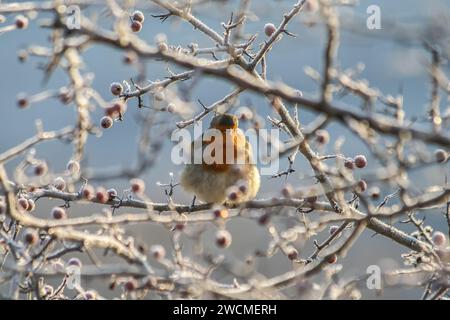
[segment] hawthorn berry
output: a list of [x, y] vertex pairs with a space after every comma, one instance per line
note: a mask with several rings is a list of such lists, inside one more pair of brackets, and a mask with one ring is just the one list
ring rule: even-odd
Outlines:
[[64, 208], [60, 207], [54, 207], [52, 210], [52, 217], [57, 220], [60, 220], [66, 218], [66, 212]]
[[215, 217], [218, 218], [226, 219], [229, 215], [229, 213], [227, 209], [225, 208], [222, 209], [218, 208], [213, 211]]
[[339, 228], [339, 226], [333, 225], [329, 227], [329, 234], [331, 235], [335, 233]]
[[135, 64], [138, 59], [138, 55], [133, 51], [127, 51], [124, 56], [123, 58], [123, 62], [126, 64]]
[[93, 186], [88, 184], [86, 185], [85, 185], [82, 191], [82, 195], [84, 199], [90, 200], [94, 197], [95, 191]]
[[37, 176], [41, 176], [47, 173], [48, 169], [47, 164], [44, 162], [39, 162], [34, 168], [34, 174]]
[[117, 82], [113, 82], [110, 86], [110, 90], [113, 95], [118, 96], [123, 92], [123, 88], [122, 84], [121, 84]]
[[354, 169], [355, 164], [352, 158], [348, 158], [344, 160], [344, 165], [346, 168], [351, 170]]
[[28, 18], [22, 15], [17, 15], [15, 19], [15, 24], [18, 29], [23, 29], [27, 28], [29, 22]]
[[363, 193], [361, 192], [365, 192], [367, 189], [367, 185], [366, 181], [362, 180], [359, 180], [357, 184], [357, 191]]
[[136, 279], [132, 278], [130, 278], [124, 283], [124, 287], [126, 291], [133, 291], [137, 289], [138, 287], [138, 283]]
[[82, 264], [81, 260], [79, 258], [73, 257], [69, 259], [67, 263], [68, 266], [74, 266], [80, 268], [81, 268]]
[[80, 169], [80, 165], [78, 161], [72, 160], [71, 160], [67, 163], [66, 168], [71, 174], [75, 174], [79, 173]]
[[141, 23], [143, 23], [145, 19], [145, 17], [143, 13], [141, 11], [137, 10], [133, 12], [132, 16], [132, 20], [137, 21]]
[[367, 160], [365, 156], [363, 155], [358, 155], [354, 158], [354, 162], [357, 168], [363, 168], [367, 166]]
[[288, 258], [293, 261], [294, 259], [295, 261], [298, 257], [298, 251], [294, 248], [290, 248], [287, 253]]
[[160, 245], [152, 245], [150, 249], [151, 254], [153, 258], [157, 260], [164, 259], [166, 252], [164, 247]]
[[322, 145], [327, 144], [330, 140], [330, 136], [328, 132], [328, 131], [320, 129], [315, 132], [317, 142]]
[[142, 179], [136, 178], [134, 178], [130, 180], [131, 191], [137, 194], [143, 194], [145, 190], [145, 183]]
[[104, 116], [103, 118], [102, 116], [101, 122], [100, 120], [101, 126], [102, 128], [107, 129], [111, 128], [113, 124], [113, 120], [112, 118], [108, 116]]
[[229, 247], [232, 241], [232, 237], [230, 233], [226, 230], [218, 230], [216, 234], [216, 242], [217, 246], [222, 247], [220, 248], [225, 248]]
[[97, 189], [96, 194], [95, 196], [97, 201], [100, 203], [106, 203], [108, 200], [108, 195], [105, 189], [101, 187]]
[[61, 177], [56, 177], [58, 178], [55, 178], [53, 183], [54, 187], [60, 191], [62, 191], [66, 188], [66, 184], [65, 180]]
[[289, 185], [284, 186], [282, 190], [281, 189], [281, 194], [286, 198], [290, 198], [292, 195], [294, 191], [293, 190], [292, 186], [288, 184]]
[[445, 150], [441, 149], [437, 149], [435, 152], [435, 158], [438, 163], [442, 163], [446, 162], [448, 158], [448, 154]]
[[328, 258], [327, 256], [327, 261], [329, 264], [333, 264], [337, 262], [338, 258], [339, 257], [335, 254], [330, 255]]
[[118, 194], [116, 190], [117, 189], [111, 188], [106, 191], [108, 195], [108, 200], [112, 200], [116, 198]]
[[444, 233], [440, 232], [441, 231], [437, 231], [433, 234], [432, 239], [433, 243], [437, 246], [439, 247], [443, 247], [446, 246], [447, 242], [447, 238]]
[[268, 224], [268, 223], [270, 220], [271, 215], [268, 213], [264, 213], [266, 214], [261, 215], [258, 220], [258, 223], [263, 226]]
[[141, 31], [142, 27], [142, 23], [138, 21], [134, 20], [136, 21], [132, 21], [131, 26], [131, 30], [136, 33]]
[[23, 108], [25, 108], [29, 106], [29, 101], [28, 96], [24, 93], [19, 93], [17, 96], [17, 103], [18, 107]]
[[161, 52], [165, 52], [169, 50], [169, 47], [166, 42], [160, 42], [156, 45], [158, 46], [158, 50]]
[[39, 238], [39, 236], [36, 230], [31, 229], [27, 229], [24, 234], [23, 241], [28, 245], [34, 245], [38, 242]]
[[267, 37], [271, 37], [275, 32], [277, 29], [274, 24], [270, 23], [266, 23], [264, 27], [264, 31]]

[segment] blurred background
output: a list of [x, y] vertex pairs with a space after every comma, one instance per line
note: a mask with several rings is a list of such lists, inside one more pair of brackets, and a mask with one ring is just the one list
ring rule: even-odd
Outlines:
[[[424, 114], [429, 97], [429, 76], [426, 69], [430, 58], [422, 45], [424, 38], [448, 45], [450, 33], [450, 3], [445, 0], [420, 1], [416, 0], [361, 0], [354, 6], [339, 9], [342, 19], [341, 42], [337, 62], [342, 69], [353, 68], [360, 62], [366, 65], [361, 77], [386, 94], [404, 93], [404, 104], [408, 119]], [[56, 98], [33, 104], [28, 109], [18, 109], [16, 101], [17, 93], [35, 94], [47, 88], [58, 88], [68, 83], [67, 76], [58, 69], [47, 83], [43, 84], [43, 72], [38, 67], [44, 60], [32, 57], [23, 64], [17, 59], [17, 51], [31, 44], [48, 45], [49, 31], [38, 27], [37, 21], [32, 21], [28, 29], [0, 35], [0, 153], [34, 135], [36, 119], [42, 119], [45, 130], [54, 130], [75, 123], [75, 111], [72, 105], [62, 105]], [[276, 81], [280, 80], [300, 90], [307, 96], [315, 97], [320, 89], [303, 71], [307, 65], [321, 72], [324, 41], [324, 31], [321, 24], [307, 25], [308, 14], [300, 14], [289, 26], [288, 30], [298, 35], [296, 38], [286, 37], [275, 46], [268, 56], [268, 78]], [[138, 110], [136, 101], [129, 101], [125, 121], [104, 132], [101, 137], [90, 136], [83, 165], [94, 169], [112, 166], [129, 167], [136, 163], [139, 126], [137, 120], [145, 110]], [[343, 279], [365, 274], [367, 266], [375, 264], [388, 269], [403, 264], [400, 256], [406, 249], [367, 229], [342, 262], [344, 270], [340, 275]], [[110, 99], [109, 84], [114, 81], [120, 81], [136, 76], [137, 70], [122, 63], [123, 53], [105, 46], [95, 45], [84, 53], [85, 71], [94, 74], [93, 86], [106, 99]], [[166, 33], [169, 44], [186, 46], [195, 41], [201, 47], [212, 46], [211, 41], [199, 32], [193, 32], [191, 26], [172, 17], [163, 24], [149, 15], [163, 12], [152, 9], [144, 10], [147, 19], [139, 36], [153, 44], [155, 34]], [[266, 230], [253, 221], [235, 218], [227, 224], [233, 236], [233, 244], [224, 254], [243, 260], [257, 249], [265, 250], [269, 237]], [[177, 182], [182, 168], [170, 162], [171, 141], [167, 139], [155, 165], [142, 176], [147, 185], [147, 194], [153, 201], [166, 201], [164, 191], [156, 182], [168, 182], [172, 171]], [[296, 1], [265, 1], [253, 1], [251, 7], [252, 15], [246, 25], [245, 33], [260, 33], [256, 43], [263, 41], [263, 27], [268, 21], [278, 25], [283, 13], [288, 11]], [[228, 19], [230, 13], [238, 7], [238, 1], [212, 1], [193, 11], [216, 31], [221, 29], [220, 23]], [[40, 144], [35, 155], [47, 159], [52, 171], [62, 172], [72, 153], [72, 145], [57, 141]], [[191, 96], [194, 103], [198, 99], [208, 105], [230, 92], [231, 85], [207, 77], [198, 83]], [[148, 245], [159, 243], [169, 248], [170, 240], [168, 231], [160, 226], [146, 224], [127, 227], [129, 233]], [[339, 137], [344, 137], [343, 153], [349, 156], [370, 152], [344, 127], [334, 124], [327, 127], [332, 137], [328, 152], [332, 152], [333, 142]], [[292, 264], [284, 255], [270, 259], [260, 258], [255, 262], [259, 271], [267, 277], [292, 269]], [[307, 163], [299, 155], [293, 169], [297, 171], [288, 177], [287, 182], [296, 187], [311, 183], [311, 171]], [[417, 189], [435, 182], [443, 183], [442, 169], [435, 168], [415, 172], [413, 181]], [[388, 299], [420, 299], [421, 289], [398, 288], [386, 288], [380, 297]], [[285, 178], [273, 179], [262, 177], [262, 186], [258, 198], [277, 196], [285, 183]], [[272, 113], [265, 99], [244, 92], [239, 99], [241, 105], [253, 105], [263, 117]], [[368, 30], [366, 26], [367, 6], [377, 4], [381, 10], [381, 30]], [[158, 61], [146, 61], [146, 77], [150, 80], [162, 79], [166, 75], [165, 64]], [[80, 216], [102, 211], [101, 207], [74, 204], [70, 212], [71, 216]], [[428, 212], [427, 222], [446, 233], [444, 216]], [[173, 198], [176, 203], [190, 203], [192, 196], [177, 187]], [[36, 215], [46, 217], [56, 201], [44, 201], [38, 208]], [[128, 180], [107, 181], [104, 186], [121, 190], [127, 188]], [[316, 117], [313, 113], [300, 109], [301, 122], [306, 125]], [[93, 287], [108, 296], [105, 283], [95, 284], [87, 282], [87, 287]], [[306, 257], [314, 247], [309, 242], [299, 254]], [[91, 114], [93, 122], [97, 123], [103, 115], [102, 109]], [[379, 298], [374, 291], [364, 290], [363, 298]], [[392, 192], [392, 188], [383, 185], [382, 196]], [[181, 119], [170, 115], [160, 115], [170, 119], [173, 124]], [[18, 162], [10, 161], [7, 168], [11, 172]], [[286, 169], [287, 164], [284, 158], [280, 163], [280, 170]], [[207, 231], [204, 242], [213, 237]], [[319, 241], [326, 236], [325, 232], [316, 237]], [[101, 8], [98, 8], [99, 19], [102, 20]], [[119, 212], [132, 212], [127, 209], [119, 209]], [[41, 13], [37, 20], [47, 16]], [[345, 104], [353, 101], [344, 99]], [[14, 2], [4, 0], [0, 3]]]

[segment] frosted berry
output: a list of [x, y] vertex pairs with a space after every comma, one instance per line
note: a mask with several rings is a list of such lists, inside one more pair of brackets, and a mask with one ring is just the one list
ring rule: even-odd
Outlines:
[[352, 158], [348, 158], [344, 160], [344, 165], [346, 168], [351, 170], [354, 169], [355, 164], [354, 163], [353, 159]]
[[66, 184], [65, 180], [61, 177], [57, 177], [56, 179], [55, 177], [53, 184], [55, 188], [61, 191], [62, 191], [66, 188]]
[[435, 152], [435, 158], [438, 163], [442, 163], [446, 162], [448, 158], [448, 154], [445, 150], [441, 149], [437, 149]]
[[42, 163], [38, 163], [34, 168], [34, 174], [38, 176], [41, 176], [47, 173], [48, 169], [47, 164], [44, 162], [40, 162]]
[[329, 234], [331, 235], [335, 233], [339, 228], [338, 226], [334, 225], [333, 225], [329, 227]]
[[266, 23], [264, 27], [264, 31], [267, 37], [271, 37], [274, 33], [276, 30], [276, 29], [275, 25], [271, 23]]
[[136, 279], [132, 278], [131, 278], [124, 283], [124, 287], [126, 291], [133, 291], [137, 289], [138, 287], [138, 283]]
[[67, 163], [66, 168], [71, 174], [78, 174], [80, 170], [80, 166], [79, 162], [74, 160], [71, 160]]
[[38, 242], [39, 238], [39, 236], [36, 230], [29, 229], [25, 231], [24, 236], [24, 242], [28, 245], [34, 245]]
[[137, 21], [141, 23], [143, 23], [145, 19], [145, 17], [143, 13], [141, 11], [137, 10], [135, 11], [134, 11], [131, 18], [133, 19], [131, 20]]
[[133, 21], [131, 24], [131, 30], [136, 33], [141, 31], [142, 29], [142, 23], [138, 21]]
[[60, 220], [66, 218], [66, 212], [64, 208], [60, 207], [54, 207], [52, 210], [52, 217], [57, 220]]
[[82, 191], [82, 195], [84, 199], [90, 200], [94, 197], [95, 191], [93, 186], [89, 185], [85, 185]]
[[169, 48], [166, 42], [160, 42], [156, 45], [158, 46], [158, 50], [161, 52], [165, 52], [168, 51]]
[[338, 258], [336, 254], [334, 254], [330, 255], [327, 259], [327, 261], [329, 264], [333, 264], [337, 262]]
[[110, 86], [110, 90], [113, 95], [118, 96], [123, 92], [123, 87], [120, 83], [116, 82], [113, 82]]
[[79, 269], [82, 265], [82, 263], [79, 258], [73, 257], [69, 259], [67, 263], [68, 266], [72, 266], [79, 267]]
[[290, 260], [296, 260], [298, 257], [298, 251], [294, 248], [292, 248], [288, 250], [287, 255]]
[[106, 203], [108, 200], [108, 195], [105, 189], [103, 188], [98, 188], [95, 196], [97, 201], [101, 203]]
[[328, 132], [329, 131], [318, 129], [315, 133], [317, 142], [320, 144], [327, 144], [330, 140], [330, 136]]
[[164, 247], [160, 245], [152, 245], [150, 249], [150, 250], [152, 257], [156, 259], [157, 260], [162, 259], [165, 257], [166, 253]]
[[232, 241], [232, 239], [231, 235], [228, 231], [224, 230], [218, 230], [216, 234], [216, 242], [217, 246], [222, 247], [220, 248], [225, 248], [229, 247]]
[[104, 116], [104, 118], [103, 116], [100, 122], [102, 127], [102, 128], [107, 129], [111, 128], [113, 124], [113, 120], [112, 118], [108, 116]]
[[447, 242], [447, 238], [444, 233], [437, 231], [433, 234], [432, 239], [433, 243], [437, 246], [439, 247], [443, 247], [446, 246]]
[[24, 93], [19, 93], [17, 97], [17, 103], [18, 107], [23, 108], [27, 108], [25, 107], [29, 106], [29, 101], [28, 96]]
[[117, 197], [118, 193], [117, 192], [114, 188], [111, 188], [107, 190], [108, 198], [110, 200], [112, 200]]
[[367, 185], [366, 181], [362, 180], [360, 180], [359, 182], [358, 180], [357, 187], [357, 191], [363, 193], [361, 192], [365, 192], [367, 189]]
[[363, 155], [358, 155], [354, 158], [354, 162], [357, 168], [363, 168], [367, 166], [367, 160], [365, 156]]
[[17, 15], [15, 19], [15, 24], [18, 29], [23, 29], [27, 28], [29, 22], [28, 18], [22, 15]]
[[132, 192], [137, 193], [135, 194], [140, 194], [144, 193], [145, 189], [145, 183], [142, 179], [136, 178], [130, 180], [130, 184]]

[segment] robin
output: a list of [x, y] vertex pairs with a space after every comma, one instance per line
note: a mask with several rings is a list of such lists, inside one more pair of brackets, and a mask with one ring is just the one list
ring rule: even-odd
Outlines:
[[[236, 204], [253, 199], [256, 195], [260, 186], [260, 176], [257, 168], [253, 161], [253, 155], [252, 148], [246, 139], [243, 133], [238, 127], [238, 117], [228, 114], [222, 114], [214, 117], [211, 122], [209, 130], [203, 133], [199, 139], [191, 144], [191, 163], [186, 165], [181, 177], [181, 184], [186, 191], [192, 192], [201, 200], [207, 203], [223, 204], [226, 201], [231, 204]], [[195, 154], [199, 155], [201, 151], [201, 161], [195, 161]]]

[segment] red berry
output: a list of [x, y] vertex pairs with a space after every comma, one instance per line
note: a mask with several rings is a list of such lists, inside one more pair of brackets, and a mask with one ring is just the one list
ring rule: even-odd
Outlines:
[[354, 163], [353, 159], [349, 158], [348, 158], [344, 160], [344, 165], [346, 168], [351, 170], [354, 169]]
[[359, 182], [358, 180], [357, 187], [357, 191], [363, 193], [361, 192], [365, 192], [367, 189], [367, 185], [366, 181], [362, 180], [360, 180]]
[[118, 96], [123, 92], [123, 87], [120, 83], [116, 82], [113, 82], [110, 86], [110, 90], [113, 95]]
[[137, 289], [138, 287], [138, 283], [136, 279], [132, 278], [131, 278], [124, 283], [124, 287], [126, 291], [133, 291]]
[[330, 226], [329, 231], [330, 235], [334, 234], [339, 228], [339, 227], [335, 225], [331, 225], [333, 226]]
[[375, 200], [379, 199], [380, 195], [380, 189], [377, 187], [372, 187], [369, 191], [370, 197]]
[[29, 229], [25, 231], [24, 238], [24, 242], [29, 245], [34, 245], [38, 242], [39, 238], [39, 236], [36, 230]]
[[25, 108], [30, 105], [29, 104], [28, 96], [24, 93], [19, 93], [17, 97], [17, 105], [21, 108]]
[[273, 35], [273, 34], [277, 29], [274, 24], [270, 23], [266, 23], [264, 27], [264, 31], [267, 37], [269, 37]]
[[228, 196], [229, 200], [233, 201], [237, 200], [238, 196], [238, 193], [235, 191], [231, 191], [233, 192], [230, 192]]
[[241, 193], [244, 194], [247, 192], [247, 186], [245, 185], [240, 185], [239, 188], [238, 188]]
[[157, 260], [162, 259], [165, 257], [166, 253], [164, 247], [160, 245], [152, 245], [150, 249], [151, 255]]
[[116, 198], [118, 194], [116, 190], [113, 188], [111, 188], [107, 190], [108, 198], [108, 200], [112, 200]]
[[330, 139], [330, 135], [329, 135], [328, 131], [319, 129], [315, 133], [317, 141], [320, 144], [326, 144], [328, 143]]
[[61, 177], [57, 177], [56, 179], [55, 177], [53, 184], [55, 188], [61, 191], [62, 191], [66, 188], [66, 184], [65, 180]]
[[100, 122], [102, 127], [102, 128], [107, 129], [111, 128], [113, 124], [113, 120], [112, 118], [108, 116], [104, 116], [104, 118], [103, 116]]
[[362, 168], [366, 167], [367, 163], [367, 160], [365, 156], [363, 155], [358, 155], [354, 158], [354, 162], [357, 168]]
[[28, 209], [28, 200], [26, 198], [22, 197], [20, 197], [17, 202], [19, 207], [19, 209], [26, 210]]
[[446, 162], [448, 158], [448, 154], [445, 150], [441, 149], [437, 149], [435, 152], [435, 156], [436, 160], [438, 163], [442, 163]]
[[141, 11], [137, 10], [132, 14], [132, 20], [137, 21], [141, 23], [143, 23], [145, 19], [145, 17], [143, 13]]
[[142, 26], [141, 22], [137, 21], [133, 21], [131, 24], [131, 30], [136, 33], [141, 31], [142, 27]]
[[287, 255], [290, 260], [296, 260], [298, 257], [298, 251], [294, 248], [292, 248], [288, 250]]
[[218, 208], [213, 211], [215, 217], [218, 218], [226, 219], [229, 215], [229, 213], [227, 209], [225, 208], [222, 209]]
[[439, 247], [443, 247], [446, 246], [447, 242], [447, 238], [444, 233], [437, 231], [433, 234], [433, 235], [432, 239], [434, 244]]
[[144, 193], [145, 189], [145, 183], [142, 179], [136, 178], [130, 180], [130, 184], [132, 192], [139, 194], [140, 194]]
[[48, 169], [47, 164], [44, 162], [42, 162], [38, 164], [34, 167], [34, 174], [38, 176], [41, 176], [47, 173]]
[[77, 174], [80, 170], [80, 166], [79, 162], [74, 160], [71, 160], [67, 163], [66, 168], [71, 174]]
[[290, 198], [291, 197], [293, 193], [293, 189], [291, 185], [286, 185], [281, 191], [282, 195], [286, 198]]
[[75, 266], [80, 268], [82, 265], [82, 263], [79, 258], [73, 257], [72, 258], [71, 257], [67, 263], [67, 265], [71, 266]]
[[106, 203], [108, 200], [108, 195], [105, 189], [103, 188], [98, 188], [96, 192], [96, 200], [101, 203]]
[[268, 213], [266, 213], [264, 214], [259, 217], [258, 222], [259, 224], [265, 226], [263, 225], [267, 225], [267, 224], [270, 220], [271, 215]]
[[66, 88], [61, 88], [58, 94], [59, 101], [60, 100], [63, 104], [67, 104], [72, 100], [73, 96], [70, 91]]
[[84, 199], [90, 200], [94, 197], [95, 191], [93, 186], [89, 185], [85, 185], [82, 191], [82, 195]]
[[217, 246], [222, 247], [220, 248], [225, 248], [229, 247], [232, 241], [232, 238], [230, 233], [226, 230], [218, 230], [216, 234], [216, 242]]
[[334, 254], [330, 255], [327, 259], [327, 262], [331, 264], [333, 264], [337, 262], [338, 258], [336, 254]]
[[15, 24], [18, 29], [23, 29], [27, 28], [28, 24], [28, 18], [22, 15], [17, 15], [19, 16], [16, 16]]
[[54, 219], [59, 220], [66, 218], [66, 212], [64, 208], [60, 207], [54, 207], [52, 210], [52, 215]]
[[135, 64], [138, 59], [138, 55], [133, 51], [127, 51], [124, 56], [123, 58], [123, 62], [126, 64]]

